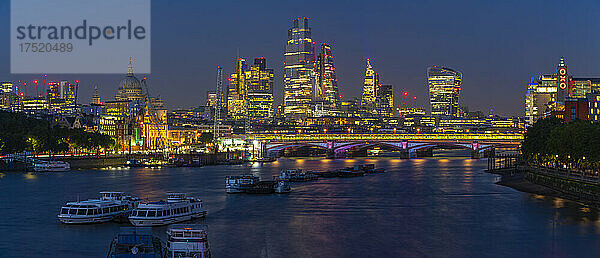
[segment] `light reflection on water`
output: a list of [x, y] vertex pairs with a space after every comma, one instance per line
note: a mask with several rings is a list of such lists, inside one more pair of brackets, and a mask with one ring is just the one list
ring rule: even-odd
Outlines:
[[[74, 226], [59, 224], [55, 216], [60, 206], [68, 201], [97, 197], [99, 191], [108, 190], [125, 191], [150, 200], [163, 199], [166, 191], [186, 192], [203, 199], [209, 213], [206, 219], [193, 222], [208, 224], [210, 244], [216, 257], [359, 257], [388, 257], [423, 256], [468, 257], [495, 256], [502, 257], [570, 255], [576, 257], [595, 255], [600, 251], [600, 225], [598, 211], [561, 199], [527, 194], [494, 184], [494, 176], [483, 172], [488, 160], [442, 157], [406, 160], [390, 157], [384, 158], [321, 160], [316, 158], [302, 159], [281, 159], [276, 162], [194, 168], [142, 168], [78, 171], [63, 173], [9, 173], [0, 180], [0, 207], [3, 217], [0, 224], [0, 242], [0, 256], [14, 257], [29, 256], [104, 256], [109, 243], [121, 225], [113, 223]], [[386, 169], [386, 173], [356, 178], [329, 178], [310, 183], [294, 183], [292, 193], [285, 195], [225, 195], [224, 190], [224, 176], [250, 173], [269, 180], [283, 168], [300, 168], [308, 170], [329, 170], [364, 163], [373, 163]], [[153, 229], [157, 235], [164, 236], [165, 226]], [[30, 242], [27, 249], [19, 247]]]

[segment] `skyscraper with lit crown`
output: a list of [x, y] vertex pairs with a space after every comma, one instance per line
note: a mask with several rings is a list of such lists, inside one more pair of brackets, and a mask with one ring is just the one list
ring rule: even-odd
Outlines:
[[288, 31], [288, 40], [285, 47], [284, 64], [284, 78], [285, 82], [284, 103], [284, 113], [287, 119], [294, 119], [308, 117], [312, 111], [311, 104], [313, 101], [314, 73], [315, 64], [314, 45], [311, 36], [311, 28], [309, 27], [308, 18], [298, 18], [293, 21], [293, 25]]
[[374, 70], [370, 63], [370, 59], [368, 57], [366, 63], [367, 64], [363, 89], [361, 101], [361, 106], [365, 107], [369, 110], [374, 108], [377, 95], [376, 94], [377, 87], [379, 84], [379, 76]]
[[433, 66], [428, 68], [427, 69], [429, 92], [430, 96], [431, 114], [434, 116], [459, 116], [459, 95], [461, 90], [462, 76], [461, 72], [444, 67]]

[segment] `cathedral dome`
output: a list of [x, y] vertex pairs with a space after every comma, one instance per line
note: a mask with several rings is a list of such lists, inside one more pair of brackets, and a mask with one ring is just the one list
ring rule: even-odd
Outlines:
[[140, 81], [134, 76], [132, 64], [131, 59], [130, 60], [128, 68], [128, 72], [125, 78], [124, 78], [119, 82], [119, 86], [118, 91], [116, 98], [118, 100], [129, 100], [129, 101], [142, 99], [144, 97], [143, 93], [143, 89]]

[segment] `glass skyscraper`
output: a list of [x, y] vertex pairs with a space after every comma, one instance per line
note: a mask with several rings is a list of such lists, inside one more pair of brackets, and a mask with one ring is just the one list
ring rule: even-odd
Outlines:
[[429, 92], [430, 97], [431, 113], [434, 116], [459, 116], [459, 95], [461, 90], [462, 76], [461, 72], [444, 67], [433, 66], [428, 68], [427, 69]]
[[236, 72], [231, 74], [228, 80], [227, 101], [227, 105], [228, 115], [230, 119], [237, 120], [245, 120], [247, 113], [247, 93], [245, 79], [245, 73], [247, 69], [245, 59], [241, 58], [237, 58], [237, 65]]
[[309, 116], [312, 110], [311, 105], [313, 97], [315, 59], [314, 50], [314, 43], [311, 38], [311, 28], [309, 27], [308, 18], [298, 18], [293, 21], [293, 25], [288, 31], [288, 40], [285, 47], [284, 70], [285, 89], [284, 98], [284, 113], [287, 119], [303, 118]]
[[314, 97], [316, 104], [321, 106], [322, 115], [330, 116], [338, 114], [340, 108], [339, 93], [336, 76], [334, 63], [331, 46], [327, 44], [321, 44], [321, 50], [317, 58], [316, 65], [316, 77], [315, 82]]
[[377, 87], [379, 83], [379, 76], [374, 70], [370, 63], [370, 59], [367, 57], [367, 66], [366, 70], [361, 102], [361, 106], [365, 107], [367, 110], [371, 110], [375, 107], [376, 95]]
[[262, 124], [269, 123], [274, 114], [273, 105], [274, 96], [273, 95], [274, 89], [273, 85], [274, 79], [274, 73], [273, 69], [266, 69], [266, 59], [261, 57], [255, 59], [253, 64], [245, 73], [245, 81], [247, 89], [248, 103], [247, 102], [248, 117], [248, 121], [253, 124], [259, 123]]

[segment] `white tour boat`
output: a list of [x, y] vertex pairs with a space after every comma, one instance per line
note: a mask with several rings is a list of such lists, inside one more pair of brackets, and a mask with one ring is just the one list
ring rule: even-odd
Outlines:
[[60, 161], [48, 161], [36, 160], [33, 165], [33, 170], [37, 172], [60, 172], [69, 171], [70, 169], [70, 165], [68, 162]]
[[69, 202], [61, 208], [60, 214], [57, 216], [62, 223], [71, 224], [96, 223], [107, 222], [120, 217], [127, 217], [130, 212], [137, 206], [140, 201], [140, 198], [129, 196], [122, 192], [101, 192], [101, 199], [91, 199], [83, 201]]
[[167, 257], [198, 258], [211, 258], [211, 252], [207, 236], [207, 227], [204, 225], [190, 225], [178, 224], [169, 226], [167, 233], [168, 238], [166, 247], [167, 251]]
[[202, 200], [191, 197], [187, 197], [185, 193], [167, 193], [167, 201], [163, 201], [151, 202], [139, 204], [137, 208], [133, 211], [129, 217], [129, 221], [136, 226], [158, 226], [176, 223], [206, 216], [207, 212], [203, 207]]

